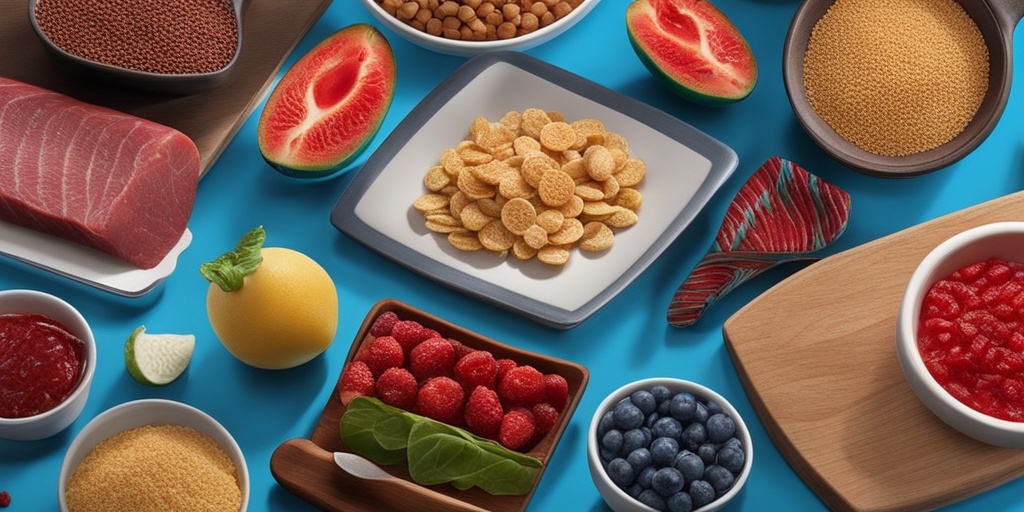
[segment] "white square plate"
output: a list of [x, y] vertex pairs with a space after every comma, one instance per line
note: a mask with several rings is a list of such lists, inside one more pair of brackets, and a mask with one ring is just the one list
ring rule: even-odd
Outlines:
[[[672, 116], [571, 73], [518, 52], [495, 52], [471, 58], [418, 104], [370, 157], [333, 208], [330, 221], [340, 231], [377, 252], [414, 271], [449, 286], [552, 327], [564, 329], [578, 325], [615, 296], [653, 262], [696, 216], [738, 165], [734, 150]], [[426, 191], [421, 180], [428, 169], [437, 163], [442, 152], [464, 139], [474, 118], [482, 116], [493, 123], [511, 110], [521, 111], [530, 108], [561, 112], [570, 121], [591, 117], [604, 123], [606, 129], [625, 136], [631, 156], [644, 160], [648, 173], [638, 188], [644, 198], [637, 225], [617, 231], [614, 247], [596, 255], [573, 250], [566, 266], [552, 267], [533, 259], [525, 262], [484, 251], [464, 252], [451, 247], [445, 236], [427, 231], [422, 216], [412, 208], [414, 201]]]

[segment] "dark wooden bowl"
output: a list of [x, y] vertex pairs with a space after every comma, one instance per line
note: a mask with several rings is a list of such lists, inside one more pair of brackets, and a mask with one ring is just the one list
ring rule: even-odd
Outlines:
[[974, 21], [981, 32], [989, 49], [989, 85], [978, 111], [972, 120], [958, 136], [941, 146], [924, 152], [902, 157], [880, 156], [861, 149], [840, 136], [818, 116], [807, 100], [803, 80], [803, 62], [812, 28], [836, 0], [805, 0], [795, 13], [785, 41], [783, 55], [783, 79], [791, 105], [797, 118], [810, 137], [828, 154], [850, 168], [871, 175], [883, 177], [909, 177], [936, 171], [957, 162], [979, 146], [990, 134], [1004, 111], [1011, 87], [1013, 30], [1024, 14], [1024, 2], [1017, 0], [956, 0]]

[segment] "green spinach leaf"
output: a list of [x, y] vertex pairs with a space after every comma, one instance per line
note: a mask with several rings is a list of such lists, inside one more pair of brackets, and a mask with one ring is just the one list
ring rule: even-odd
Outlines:
[[358, 397], [353, 399], [341, 421], [341, 434], [345, 443], [354, 452], [383, 465], [407, 462], [411, 478], [422, 486], [449, 482], [458, 489], [463, 490], [476, 486], [493, 495], [523, 495], [529, 493], [543, 465], [538, 459], [505, 448], [499, 444], [458, 428], [384, 404], [375, 398]]

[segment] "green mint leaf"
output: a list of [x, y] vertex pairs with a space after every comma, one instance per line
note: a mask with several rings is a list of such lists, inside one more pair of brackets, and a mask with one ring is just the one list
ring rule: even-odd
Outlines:
[[258, 226], [244, 235], [232, 251], [222, 254], [214, 260], [200, 265], [199, 271], [202, 276], [212, 283], [217, 284], [220, 289], [226, 292], [230, 292], [241, 288], [244, 283], [244, 278], [256, 271], [262, 261], [261, 250], [266, 238], [266, 234], [263, 226]]

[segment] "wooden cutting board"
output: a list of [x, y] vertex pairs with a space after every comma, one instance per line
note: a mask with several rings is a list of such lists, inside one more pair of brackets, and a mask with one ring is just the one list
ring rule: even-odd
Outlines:
[[904, 287], [919, 261], [938, 244], [961, 231], [990, 222], [1024, 220], [1024, 192], [1018, 192], [918, 225], [816, 262], [763, 293], [729, 318], [722, 327], [726, 345], [753, 406], [776, 446], [792, 467], [829, 507], [836, 510], [907, 511], [937, 508], [965, 498], [1024, 475], [1024, 451], [996, 447], [973, 440], [943, 423], [916, 398], [900, 370], [895, 347], [896, 316]]
[[330, 5], [331, 0], [251, 0], [244, 14], [241, 52], [236, 66], [227, 82], [213, 89], [192, 95], [177, 96], [146, 92], [84, 79], [68, 73], [46, 49], [32, 28], [29, 19], [28, 0], [0, 0], [0, 48], [6, 49], [0, 59], [0, 76], [27, 82], [74, 97], [82, 101], [115, 109], [155, 121], [176, 128], [192, 138], [200, 150], [202, 175], [206, 173], [251, 112], [261, 100], [283, 62], [310, 28]]

